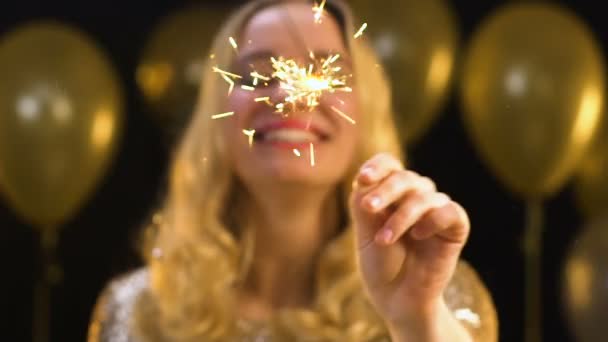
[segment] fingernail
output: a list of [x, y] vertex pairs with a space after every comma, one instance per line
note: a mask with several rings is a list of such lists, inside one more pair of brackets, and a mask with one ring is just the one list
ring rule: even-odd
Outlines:
[[363, 176], [367, 176], [365, 177], [372, 178], [373, 176], [374, 170], [370, 167], [366, 167], [362, 169], [360, 173]]
[[447, 196], [438, 194], [438, 195], [435, 201], [435, 207], [439, 208], [444, 206], [450, 203], [451, 199]]
[[379, 240], [384, 243], [386, 244], [390, 244], [392, 242], [393, 234], [392, 230], [388, 229], [389, 228], [384, 228], [379, 234]]
[[379, 207], [381, 203], [381, 199], [379, 197], [373, 196], [368, 202], [369, 206], [372, 208], [377, 208]]

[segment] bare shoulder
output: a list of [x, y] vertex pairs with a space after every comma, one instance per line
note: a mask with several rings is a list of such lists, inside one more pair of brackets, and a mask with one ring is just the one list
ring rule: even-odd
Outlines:
[[454, 275], [444, 294], [445, 301], [456, 318], [470, 331], [473, 336], [475, 341], [484, 342], [494, 342], [498, 341], [498, 320], [495, 306], [491, 294], [487, 288], [479, 275], [471, 265], [462, 259], [458, 265]]
[[131, 324], [135, 303], [141, 294], [146, 292], [149, 282], [148, 270], [145, 268], [140, 268], [125, 274], [110, 281], [100, 295], [97, 300], [89, 327], [88, 336], [88, 342], [137, 342], [132, 333]]

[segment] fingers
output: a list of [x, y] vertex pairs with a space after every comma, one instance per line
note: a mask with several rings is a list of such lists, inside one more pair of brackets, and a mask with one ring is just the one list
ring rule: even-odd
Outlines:
[[376, 155], [363, 164], [358, 175], [355, 180], [359, 185], [368, 186], [373, 184], [383, 179], [394, 171], [401, 170], [403, 169], [403, 165], [398, 159], [387, 153], [382, 153]]
[[[376, 232], [375, 237], [376, 242], [383, 245], [388, 245], [393, 243], [406, 233], [406, 232], [430, 210], [440, 208], [446, 206], [451, 203], [451, 199], [446, 194], [439, 192], [414, 192], [404, 198], [397, 209], [392, 214], [380, 230]], [[425, 235], [428, 232], [424, 231]]]
[[376, 213], [385, 209], [403, 197], [407, 192], [418, 192], [422, 193], [429, 192], [434, 192], [436, 189], [434, 182], [427, 177], [420, 176], [414, 172], [406, 170], [395, 171], [383, 180], [378, 186], [371, 190], [361, 199], [361, 204], [365, 209], [371, 213]]
[[421, 240], [427, 239], [435, 235], [440, 237], [449, 242], [464, 244], [467, 240], [470, 229], [470, 223], [465, 211], [457, 202], [450, 202], [449, 204], [440, 208], [430, 210], [426, 215], [411, 228], [411, 235], [414, 239]]

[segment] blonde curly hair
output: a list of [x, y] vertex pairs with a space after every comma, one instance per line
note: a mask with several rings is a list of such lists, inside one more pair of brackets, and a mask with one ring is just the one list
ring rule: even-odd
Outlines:
[[[364, 115], [357, 124], [362, 138], [350, 170], [335, 193], [341, 198], [342, 232], [338, 237], [327, 243], [320, 255], [316, 277], [316, 297], [313, 307], [307, 310], [282, 310], [269, 322], [263, 326], [239, 320], [235, 308], [235, 293], [250, 264], [255, 233], [249, 226], [246, 192], [227, 161], [225, 147], [215, 120], [211, 120], [210, 114], [220, 112], [225, 96], [225, 83], [211, 71], [211, 64], [204, 68], [201, 91], [195, 113], [174, 156], [170, 171], [167, 197], [160, 212], [162, 219], [146, 231], [145, 253], [150, 274], [149, 290], [138, 302], [136, 308], [137, 331], [148, 341], [160, 340], [181, 341], [233, 341], [267, 335], [279, 340], [294, 341], [373, 341], [387, 338], [385, 328], [366, 298], [358, 272], [352, 228], [346, 205], [356, 167], [375, 154], [385, 151], [401, 158], [401, 149], [393, 120], [389, 85], [376, 57], [365, 38], [353, 40], [354, 28], [353, 17], [344, 2], [329, 0], [326, 8], [342, 25], [347, 47], [352, 58], [354, 78], [357, 82], [359, 107]], [[237, 37], [250, 18], [260, 9], [285, 2], [280, 0], [255, 0], [236, 10], [216, 35], [211, 51], [216, 55], [212, 63], [227, 67], [233, 62], [233, 53], [227, 41], [229, 37]], [[162, 258], [152, 257], [152, 249], [162, 250]]]

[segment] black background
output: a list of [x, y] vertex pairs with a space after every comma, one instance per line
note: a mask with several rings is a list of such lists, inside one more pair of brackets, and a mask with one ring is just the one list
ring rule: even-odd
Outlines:
[[[114, 163], [94, 194], [78, 214], [63, 227], [59, 248], [59, 259], [64, 270], [63, 282], [53, 290], [52, 341], [85, 341], [87, 325], [96, 296], [110, 278], [141, 264], [134, 247], [139, 229], [160, 199], [170, 150], [161, 130], [155, 125], [146, 111], [135, 85], [133, 74], [147, 37], [159, 19], [171, 12], [195, 1], [160, 0], [138, 1], [38, 1], [24, 0], [20, 1], [3, 1], [0, 7], [0, 35], [27, 21], [44, 18], [53, 18], [78, 27], [94, 38], [109, 55], [121, 76], [127, 95], [127, 123], [125, 136]], [[453, 90], [440, 118], [424, 138], [408, 152], [414, 169], [434, 179], [441, 189], [463, 204], [469, 213], [473, 226], [471, 239], [464, 251], [464, 257], [474, 265], [491, 291], [498, 309], [501, 341], [521, 341], [523, 334], [523, 260], [520, 248], [526, 207], [520, 199], [510, 194], [498, 183], [480, 161], [464, 131], [457, 95]], [[0, 341], [31, 341], [32, 297], [33, 285], [38, 273], [38, 235], [33, 229], [14, 215], [4, 202], [0, 202]], [[571, 184], [545, 203], [546, 220], [544, 240], [543, 275], [544, 339], [548, 341], [572, 341], [560, 302], [560, 273], [567, 248], [583, 222], [575, 206]], [[465, 43], [481, 20], [505, 1], [451, 2], [459, 18]], [[585, 20], [607, 51], [608, 29], [600, 2], [559, 1]], [[218, 2], [205, 1], [211, 6], [218, 7]], [[236, 4], [240, 1], [225, 1], [221, 4]]]

